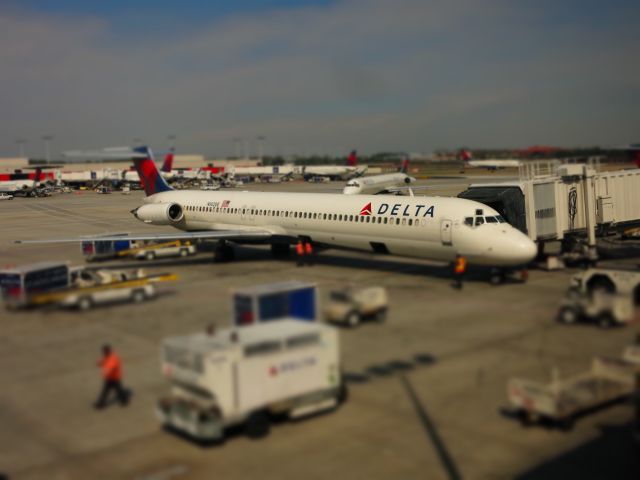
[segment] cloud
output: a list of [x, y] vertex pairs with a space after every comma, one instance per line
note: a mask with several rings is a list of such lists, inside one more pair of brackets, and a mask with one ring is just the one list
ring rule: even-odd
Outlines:
[[267, 151], [314, 149], [334, 153], [336, 149], [356, 147], [365, 152], [379, 150], [427, 150], [441, 146], [476, 145], [480, 146], [525, 145], [541, 141], [564, 145], [633, 142], [638, 122], [640, 35], [632, 20], [639, 10], [634, 5], [602, 6], [596, 4], [572, 11], [542, 3], [400, 0], [395, 2], [355, 0], [324, 5], [257, 13], [243, 12], [167, 35], [154, 27], [153, 17], [133, 33], [104, 18], [0, 9], [1, 128], [0, 153], [13, 154], [17, 136], [29, 139], [28, 152], [38, 156], [41, 135], [55, 133], [54, 150], [128, 144], [137, 136], [161, 148], [168, 134], [177, 134], [180, 149], [212, 155], [233, 152], [233, 138], [267, 135]]

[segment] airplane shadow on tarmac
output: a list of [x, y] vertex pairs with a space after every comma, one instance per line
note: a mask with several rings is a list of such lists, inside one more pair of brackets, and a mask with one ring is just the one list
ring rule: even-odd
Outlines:
[[631, 480], [640, 478], [640, 457], [638, 453], [640, 448], [638, 441], [634, 439], [631, 424], [600, 426], [600, 435], [594, 439], [537, 466], [515, 478], [519, 480], [562, 480], [570, 478], [578, 478], [582, 480], [603, 479]]
[[[331, 253], [332, 249], [322, 250], [311, 258], [312, 265], [338, 267], [349, 269], [357, 269], [375, 271], [383, 273], [397, 273], [422, 277], [433, 277], [448, 280], [452, 279], [452, 266], [443, 262], [433, 262], [428, 264], [426, 260], [414, 259], [415, 263], [397, 260], [392, 256], [383, 259], [379, 256], [366, 258], [361, 256], [337, 255]], [[268, 250], [243, 246], [236, 248], [236, 261], [246, 261], [269, 260], [297, 264], [297, 259], [293, 253], [286, 259], [274, 259]], [[463, 282], [478, 282], [487, 283], [491, 268], [470, 266], [464, 276]], [[506, 277], [505, 284], [515, 281]], [[306, 264], [301, 269], [310, 268]]]
[[[311, 266], [305, 264], [301, 269], [307, 269], [315, 265], [375, 271], [382, 273], [392, 273], [424, 277], [430, 277], [448, 280], [452, 279], [451, 266], [443, 263], [425, 263], [421, 260], [415, 260], [421, 263], [409, 263], [405, 261], [395, 260], [391, 257], [385, 259], [378, 257], [362, 258], [364, 257], [332, 254], [330, 250], [326, 250], [314, 255], [311, 259]], [[138, 261], [112, 262], [101, 264], [95, 264], [90, 268], [121, 269], [171, 267], [222, 263], [215, 260], [213, 254], [209, 252], [202, 252], [195, 257], [180, 258], [158, 259], [150, 261], [142, 260]], [[244, 263], [260, 261], [297, 265], [297, 258], [293, 254], [284, 258], [274, 258], [268, 249], [242, 245], [243, 246], [235, 246], [235, 259], [225, 263]], [[463, 279], [463, 283], [472, 282], [486, 283], [489, 278], [490, 268], [470, 266]], [[505, 283], [510, 283], [515, 281], [506, 277]]]

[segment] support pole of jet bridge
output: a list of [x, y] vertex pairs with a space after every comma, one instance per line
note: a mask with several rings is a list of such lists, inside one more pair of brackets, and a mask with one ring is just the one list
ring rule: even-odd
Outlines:
[[594, 177], [595, 171], [587, 165], [583, 165], [583, 185], [584, 201], [586, 225], [588, 237], [587, 252], [589, 260], [593, 261], [597, 260], [596, 239], [595, 230], [596, 222]]

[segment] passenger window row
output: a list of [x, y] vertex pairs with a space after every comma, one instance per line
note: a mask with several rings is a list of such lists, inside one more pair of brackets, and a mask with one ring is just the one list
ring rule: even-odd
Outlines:
[[186, 205], [185, 211], [239, 215], [237, 214], [256, 216], [279, 217], [302, 219], [347, 222], [397, 225], [420, 226], [424, 226], [428, 223], [426, 219], [396, 218], [378, 216], [360, 215], [332, 214], [312, 212], [305, 212], [281, 210], [253, 209]]

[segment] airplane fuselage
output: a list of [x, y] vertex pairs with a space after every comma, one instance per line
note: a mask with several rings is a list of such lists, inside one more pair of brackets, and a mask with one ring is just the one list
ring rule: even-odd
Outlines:
[[[186, 231], [221, 230], [269, 231], [273, 239], [292, 239], [301, 238], [334, 247], [445, 261], [452, 261], [457, 254], [465, 256], [471, 264], [496, 266], [514, 266], [528, 263], [536, 254], [535, 244], [522, 233], [503, 221], [496, 211], [485, 205], [465, 199], [445, 197], [408, 197], [361, 195], [255, 192], [166, 191], [146, 197], [144, 205], [133, 212], [136, 217], [146, 223], [171, 226]], [[176, 222], [166, 217], [170, 206]]]
[[409, 176], [404, 173], [391, 173], [358, 178], [349, 181], [343, 190], [343, 194], [351, 195], [372, 194], [387, 192], [394, 187], [406, 186], [416, 181], [414, 178]]

